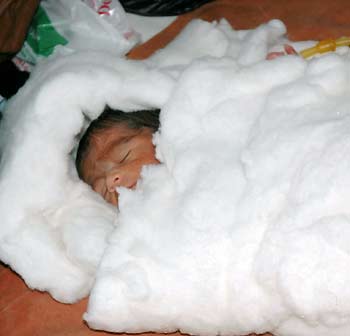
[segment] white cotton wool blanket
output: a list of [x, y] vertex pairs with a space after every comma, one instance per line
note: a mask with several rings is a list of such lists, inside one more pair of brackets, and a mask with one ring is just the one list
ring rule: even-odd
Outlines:
[[115, 208], [107, 204], [86, 185], [79, 180], [76, 173], [72, 153], [76, 145], [76, 138], [84, 126], [84, 119], [95, 119], [106, 104], [126, 110], [162, 106], [170, 91], [173, 81], [169, 76], [148, 69], [143, 64], [114, 58], [114, 56], [95, 53], [77, 54], [42, 63], [32, 75], [28, 83], [10, 103], [5, 113], [0, 136], [1, 147], [0, 204], [1, 221], [0, 228], [0, 259], [9, 265], [20, 274], [31, 288], [50, 292], [55, 299], [64, 302], [73, 302], [89, 294], [96, 269], [105, 248], [108, 235], [114, 230], [117, 212]]
[[[126, 61], [95, 53], [77, 54], [49, 61], [40, 67], [8, 107], [2, 127], [1, 140], [2, 154], [0, 170], [0, 257], [21, 275], [30, 287], [48, 291], [59, 301], [72, 302], [90, 293], [89, 306], [84, 318], [92, 328], [118, 332], [176, 331], [200, 335], [229, 335], [271, 331], [276, 335], [315, 336], [346, 335], [350, 333], [350, 173], [350, 75], [350, 57], [346, 49], [308, 61], [294, 55], [270, 61], [265, 60], [266, 53], [273, 47], [284, 42], [285, 26], [279, 21], [275, 20], [250, 31], [235, 31], [224, 21], [217, 23], [194, 21], [166, 48], [144, 62]], [[120, 212], [115, 210], [76, 177], [71, 153], [76, 145], [76, 137], [84, 125], [84, 115], [92, 120], [101, 112], [105, 104], [128, 111], [140, 108], [161, 107], [161, 128], [154, 138], [161, 165], [144, 167], [136, 190], [120, 189]]]

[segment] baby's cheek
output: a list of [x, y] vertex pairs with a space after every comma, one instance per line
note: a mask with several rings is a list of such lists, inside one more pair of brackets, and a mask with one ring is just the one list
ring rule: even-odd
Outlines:
[[103, 195], [103, 192], [105, 188], [104, 185], [104, 181], [102, 179], [98, 179], [96, 180], [91, 184], [90, 184], [93, 190], [98, 193], [102, 195]]

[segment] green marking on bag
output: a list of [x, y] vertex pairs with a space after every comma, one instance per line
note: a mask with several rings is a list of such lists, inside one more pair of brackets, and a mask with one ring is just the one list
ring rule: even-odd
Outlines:
[[68, 42], [64, 37], [57, 32], [51, 22], [51, 21], [46, 12], [40, 5], [32, 21], [31, 27], [28, 34], [26, 41], [30, 46], [36, 54], [44, 56], [49, 56], [53, 51], [56, 45], [66, 45]]

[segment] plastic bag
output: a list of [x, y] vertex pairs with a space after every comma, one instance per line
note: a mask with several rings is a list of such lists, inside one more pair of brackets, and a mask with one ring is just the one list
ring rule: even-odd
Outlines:
[[126, 14], [122, 6], [119, 1], [115, 0], [81, 0], [96, 12], [104, 20], [113, 26], [119, 31], [123, 33], [124, 37], [128, 39], [132, 37], [135, 33], [129, 24]]
[[[113, 11], [113, 18], [106, 19], [106, 15], [99, 15], [95, 8], [89, 6], [81, 0], [42, 0], [38, 9], [34, 17], [25, 42], [23, 48], [17, 56], [21, 59], [33, 64], [42, 57], [46, 57], [52, 54], [56, 48], [65, 53], [81, 50], [103, 50], [112, 52], [118, 56], [126, 54], [138, 41], [137, 36], [128, 26], [124, 10], [120, 5], [116, 6], [117, 1], [113, 1], [114, 6]], [[114, 20], [115, 24], [110, 23]]]
[[183, 14], [187, 12], [191, 11], [201, 6], [206, 3], [213, 1], [211, 0], [149, 0], [120, 0], [120, 2], [126, 12], [147, 16], [173, 16]]

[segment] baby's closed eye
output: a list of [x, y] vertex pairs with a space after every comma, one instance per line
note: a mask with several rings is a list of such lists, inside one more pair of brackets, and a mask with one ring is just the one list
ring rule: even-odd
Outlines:
[[128, 150], [126, 154], [124, 156], [119, 162], [120, 164], [126, 161], [130, 154], [131, 154], [131, 150]]

